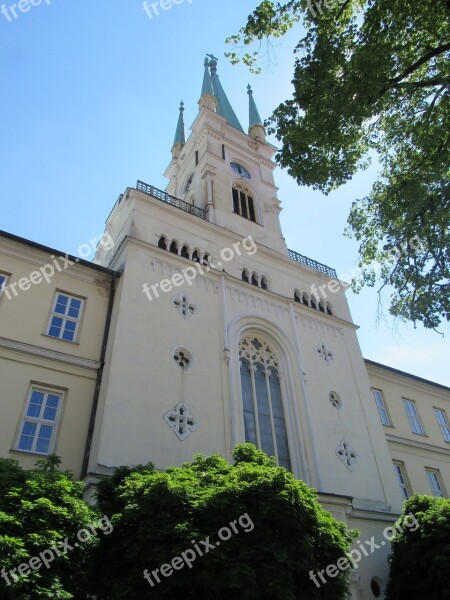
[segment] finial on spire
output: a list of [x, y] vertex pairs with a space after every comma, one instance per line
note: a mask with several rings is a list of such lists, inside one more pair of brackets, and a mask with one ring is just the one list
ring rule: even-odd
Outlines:
[[209, 69], [210, 63], [209, 59], [206, 56], [204, 63], [205, 70], [204, 75], [202, 90], [201, 97], [202, 98], [207, 95], [214, 96], [213, 86]]
[[247, 87], [247, 92], [249, 96], [249, 135], [255, 139], [261, 139], [265, 140], [265, 129], [254, 99], [253, 95], [253, 91], [250, 84]]
[[229, 125], [244, 133], [244, 132], [235, 113], [234, 112], [222, 86], [217, 73], [217, 67], [218, 59], [212, 54], [206, 56], [210, 57], [209, 66], [213, 92], [216, 102], [216, 112], [226, 119], [227, 119]]
[[185, 127], [184, 118], [184, 101], [180, 101], [179, 115], [172, 151], [173, 157], [177, 158], [181, 152], [182, 147], [185, 145], [186, 141]]

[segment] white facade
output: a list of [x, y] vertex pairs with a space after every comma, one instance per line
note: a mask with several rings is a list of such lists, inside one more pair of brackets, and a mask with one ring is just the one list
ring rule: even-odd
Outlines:
[[[272, 362], [278, 371], [292, 473], [319, 491], [322, 504], [351, 527], [361, 529], [361, 540], [384, 539], [381, 534], [401, 510], [402, 499], [351, 316], [342, 285], [329, 304], [313, 307], [301, 303], [302, 295], [331, 282], [332, 270], [323, 273], [290, 258], [279, 223], [280, 204], [274, 179], [273, 147], [264, 141], [263, 126], [255, 126], [248, 136], [231, 125], [215, 110], [214, 97], [204, 95], [188, 141], [173, 145], [173, 159], [166, 172], [169, 182], [166, 195], [146, 185], [126, 189], [107, 220], [107, 230], [116, 242], [113, 251], [98, 253], [96, 262], [123, 273], [118, 284], [89, 465], [89, 477], [111, 472], [115, 467], [153, 462], [159, 469], [191, 460], [195, 453], [218, 453], [230, 458], [233, 447], [246, 439], [239, 347], [243, 339], [254, 339], [270, 349]], [[382, 587], [387, 578], [388, 543], [362, 561], [353, 576], [353, 598], [374, 598], [369, 585], [374, 576]], [[270, 423], [275, 427], [275, 399], [271, 397]], [[233, 186], [245, 195], [237, 197], [240, 208], [233, 204]], [[253, 198], [254, 222], [239, 213], [252, 217], [247, 198]], [[257, 440], [268, 434], [261, 430]]]

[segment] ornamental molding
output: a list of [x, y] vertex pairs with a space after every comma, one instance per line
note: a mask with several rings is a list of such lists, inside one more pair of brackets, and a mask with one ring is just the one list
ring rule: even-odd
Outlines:
[[279, 317], [288, 319], [290, 315], [289, 310], [280, 304], [252, 294], [248, 292], [241, 290], [236, 287], [226, 286], [227, 293], [232, 301], [236, 301], [240, 304], [244, 304], [247, 308], [258, 311], [262, 313], [273, 315]]
[[355, 450], [347, 440], [344, 437], [336, 449], [336, 453], [340, 460], [342, 460], [349, 470], [352, 471], [356, 468], [356, 466], [359, 461], [359, 456]]
[[198, 421], [191, 411], [188, 405], [183, 402], [179, 402], [174, 408], [170, 410], [164, 415], [164, 419], [166, 422], [172, 429], [175, 435], [182, 441], [183, 441], [193, 432], [198, 429], [199, 425]]
[[71, 355], [48, 349], [35, 346], [25, 343], [0, 337], [0, 349], [3, 349], [21, 354], [35, 357], [41, 359], [90, 370], [97, 371], [101, 366], [100, 362]]
[[344, 333], [343, 329], [331, 324], [323, 322], [319, 319], [312, 317], [308, 315], [299, 315], [298, 318], [300, 318], [303, 327], [319, 333], [332, 335], [334, 337], [339, 340], [344, 340]]
[[260, 339], [253, 335], [242, 338], [239, 344], [239, 357], [248, 361], [251, 367], [256, 364], [261, 364], [266, 369], [273, 368], [278, 370], [278, 362], [274, 353], [270, 347], [265, 341]]
[[182, 293], [177, 296], [171, 298], [170, 301], [174, 307], [181, 316], [186, 319], [196, 315], [198, 312], [198, 306], [192, 301], [190, 299], [186, 294]]
[[329, 365], [334, 360], [335, 356], [334, 352], [328, 348], [326, 344], [322, 341], [320, 344], [316, 346], [315, 350], [319, 357], [323, 359], [326, 364]]
[[[152, 271], [161, 275], [161, 279], [171, 279], [176, 274], [180, 274], [184, 278], [183, 270], [175, 265], [159, 259], [151, 258], [150, 264]], [[218, 294], [218, 283], [199, 273], [191, 284], [204, 292], [211, 292], [214, 294]], [[207, 265], [202, 265], [204, 273], [212, 271], [211, 270], [207, 271]], [[196, 262], [191, 262], [189, 266], [195, 266]]]

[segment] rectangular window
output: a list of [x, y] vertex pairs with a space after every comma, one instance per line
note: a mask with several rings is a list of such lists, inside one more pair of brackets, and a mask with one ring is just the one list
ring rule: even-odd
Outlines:
[[46, 334], [52, 337], [71, 342], [75, 342], [77, 339], [84, 303], [83, 299], [60, 292], [56, 292], [52, 307], [48, 328]]
[[433, 496], [438, 497], [445, 497], [444, 487], [442, 482], [441, 477], [439, 470], [435, 469], [428, 469], [427, 467], [426, 471], [429, 484], [431, 491]]
[[409, 486], [405, 468], [403, 463], [399, 461], [393, 461], [394, 467], [399, 485], [402, 495], [405, 500], [409, 497], [411, 492]]
[[17, 450], [46, 455], [52, 452], [55, 440], [56, 428], [61, 408], [63, 393], [37, 386], [33, 386], [30, 391], [24, 417], [19, 432], [18, 440], [15, 447]]
[[389, 417], [385, 404], [382, 392], [381, 390], [373, 389], [373, 393], [376, 403], [381, 421], [383, 425], [387, 426], [391, 426], [390, 418]]
[[225, 144], [222, 144], [222, 157], [224, 161], [226, 159], [225, 148]]
[[406, 411], [411, 428], [412, 432], [421, 435], [426, 435], [424, 430], [417, 411], [415, 402], [407, 399], [403, 399], [403, 403]]
[[440, 409], [435, 408], [434, 410], [438, 424], [439, 424], [445, 442], [450, 442], [450, 429], [447, 417], [445, 411]]
[[198, 166], [199, 160], [199, 152], [197, 151], [195, 151], [195, 166]]
[[0, 297], [2, 296], [4, 288], [6, 287], [8, 279], [8, 276], [4, 273], [0, 273]]

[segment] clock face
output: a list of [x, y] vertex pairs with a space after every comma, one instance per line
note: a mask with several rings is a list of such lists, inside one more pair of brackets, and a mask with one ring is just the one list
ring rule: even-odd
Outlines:
[[236, 163], [231, 163], [231, 168], [243, 178], [246, 179], [250, 179], [251, 177], [249, 172], [242, 166]]

